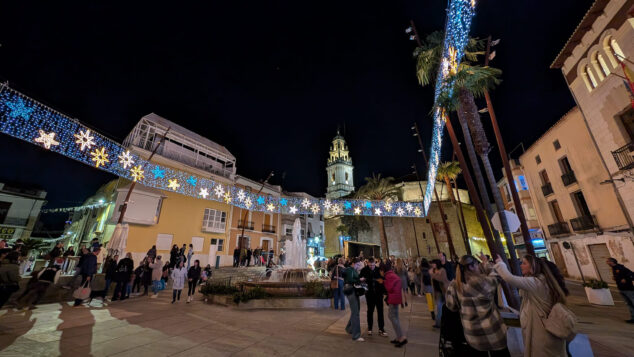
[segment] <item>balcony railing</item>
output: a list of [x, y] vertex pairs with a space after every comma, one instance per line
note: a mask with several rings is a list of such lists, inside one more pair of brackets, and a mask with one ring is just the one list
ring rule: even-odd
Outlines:
[[590, 215], [584, 215], [586, 216], [581, 216], [570, 220], [573, 230], [577, 232], [582, 231], [592, 230], [598, 228], [598, 225], [594, 216]]
[[26, 226], [28, 222], [28, 218], [8, 217], [6, 217], [2, 223], [2, 224], [16, 226]]
[[576, 182], [577, 182], [577, 180], [574, 171], [570, 171], [570, 172], [565, 173], [561, 176], [564, 186], [568, 186]]
[[240, 220], [238, 223], [238, 228], [243, 229], [241, 228], [252, 230], [254, 229], [254, 222], [252, 221], [246, 221]]
[[553, 191], [551, 183], [544, 184], [541, 188], [544, 196], [549, 196], [547, 195], [553, 194]]
[[634, 167], [634, 157], [632, 156], [634, 149], [634, 142], [630, 142], [624, 146], [612, 152], [613, 157], [617, 165], [620, 170], [625, 170]]
[[567, 234], [570, 234], [570, 230], [568, 224], [565, 222], [556, 222], [556, 223], [549, 225], [548, 224], [548, 229], [551, 236], [555, 236]]
[[263, 224], [262, 227], [262, 232], [275, 233], [276, 231], [276, 226], [272, 225]]

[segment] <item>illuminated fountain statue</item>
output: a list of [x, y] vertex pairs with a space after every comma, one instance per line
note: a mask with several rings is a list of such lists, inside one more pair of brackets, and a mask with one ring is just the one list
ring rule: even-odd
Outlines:
[[287, 242], [285, 251], [286, 253], [286, 257], [285, 268], [307, 268], [306, 253], [306, 243], [301, 237], [301, 223], [299, 218], [296, 218], [293, 225], [292, 234], [292, 241]]

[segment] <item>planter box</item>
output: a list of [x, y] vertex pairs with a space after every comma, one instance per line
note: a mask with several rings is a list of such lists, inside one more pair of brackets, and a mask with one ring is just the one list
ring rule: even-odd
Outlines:
[[585, 291], [589, 302], [592, 304], [601, 305], [606, 305], [613, 306], [614, 302], [611, 293], [609, 289], [593, 289], [585, 286]]

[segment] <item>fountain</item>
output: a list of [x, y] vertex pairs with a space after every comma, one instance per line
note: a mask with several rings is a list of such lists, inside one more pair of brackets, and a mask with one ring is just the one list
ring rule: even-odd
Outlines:
[[301, 223], [298, 217], [294, 223], [292, 233], [292, 240], [288, 241], [285, 246], [286, 260], [285, 265], [272, 270], [263, 272], [259, 277], [253, 281], [249, 281], [242, 284], [243, 288], [248, 291], [257, 287], [274, 296], [304, 296], [306, 293], [306, 287], [307, 283], [313, 283], [322, 284], [325, 289], [329, 286], [329, 279], [320, 278], [313, 268], [309, 266], [306, 257], [306, 243], [301, 237]]

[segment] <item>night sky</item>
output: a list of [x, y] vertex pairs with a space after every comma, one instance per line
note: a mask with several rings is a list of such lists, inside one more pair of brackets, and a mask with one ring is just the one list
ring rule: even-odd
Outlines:
[[[415, 45], [403, 31], [413, 18], [421, 34], [444, 28], [446, 0], [380, 1], [225, 1], [181, 3], [102, 2], [99, 6], [88, 2], [50, 2], [4, 1], [0, 6], [0, 79], [11, 86], [121, 142], [143, 115], [154, 112], [227, 147], [237, 158], [238, 173], [259, 181], [274, 169], [273, 184], [282, 184], [282, 172], [286, 172], [283, 188], [323, 197], [326, 185], [325, 168], [330, 142], [339, 124], [348, 142], [355, 167], [355, 183], [357, 187], [373, 172], [396, 177], [408, 174], [414, 161], [423, 166], [409, 127], [416, 120], [422, 128], [425, 146], [430, 145], [432, 90], [418, 86], [412, 54]], [[575, 104], [559, 71], [548, 68], [593, 1], [589, 0], [528, 1], [480, 0], [471, 35], [482, 37], [502, 38], [492, 65], [503, 70], [503, 82], [492, 95], [508, 152], [521, 142], [527, 147]], [[77, 205], [114, 176], [2, 134], [0, 141], [0, 180], [37, 184], [48, 191], [48, 208]], [[444, 160], [450, 159], [451, 146], [447, 138]], [[490, 158], [500, 168], [496, 147]], [[489, 142], [496, 142], [490, 131]]]

